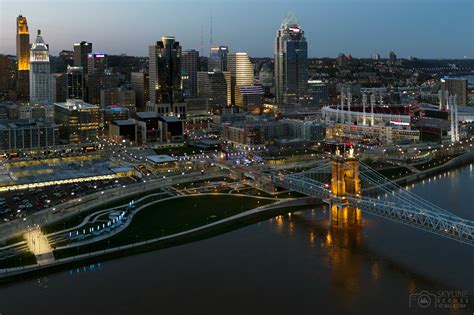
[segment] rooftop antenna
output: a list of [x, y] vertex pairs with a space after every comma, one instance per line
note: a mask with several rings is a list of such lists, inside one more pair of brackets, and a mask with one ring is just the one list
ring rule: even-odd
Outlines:
[[210, 48], [212, 47], [213, 43], [213, 25], [212, 14], [212, 10], [211, 8], [210, 19]]
[[201, 23], [201, 33], [200, 44], [201, 52], [201, 56], [204, 56], [203, 51], [203, 26]]

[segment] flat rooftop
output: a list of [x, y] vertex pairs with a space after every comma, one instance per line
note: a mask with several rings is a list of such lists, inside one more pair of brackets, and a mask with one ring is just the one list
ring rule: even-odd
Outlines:
[[155, 155], [151, 156], [147, 156], [146, 158], [150, 161], [157, 164], [164, 163], [175, 162], [176, 160], [176, 159], [168, 155]]
[[81, 100], [71, 99], [69, 99], [65, 102], [54, 103], [54, 105], [60, 107], [64, 108], [68, 110], [87, 109], [99, 109], [100, 107], [95, 105], [84, 102]]

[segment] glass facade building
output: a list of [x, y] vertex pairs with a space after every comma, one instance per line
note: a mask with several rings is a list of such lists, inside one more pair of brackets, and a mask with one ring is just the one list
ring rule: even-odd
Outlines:
[[175, 37], [171, 36], [164, 36], [155, 45], [149, 47], [149, 82], [150, 86], [149, 93], [151, 103], [171, 103], [182, 101], [181, 67], [182, 49], [179, 42], [175, 41]]
[[304, 36], [304, 31], [298, 25], [296, 17], [290, 16], [283, 21], [280, 28], [277, 32], [275, 43], [274, 63], [275, 95], [277, 104], [288, 103], [298, 103], [305, 95], [307, 91], [308, 69], [308, 48], [306, 40]]
[[86, 143], [97, 141], [98, 132], [100, 121], [100, 109], [98, 106], [86, 103], [81, 100], [68, 99], [65, 103], [54, 103], [54, 116], [55, 122], [59, 127], [59, 139], [70, 144]]
[[227, 46], [217, 46], [215, 47], [211, 47], [209, 60], [208, 61], [208, 71], [212, 72], [213, 71], [227, 71], [227, 56], [229, 51]]

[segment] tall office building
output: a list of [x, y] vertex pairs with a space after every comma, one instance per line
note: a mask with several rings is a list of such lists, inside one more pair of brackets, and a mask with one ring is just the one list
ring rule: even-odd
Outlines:
[[50, 71], [49, 48], [47, 44], [44, 41], [40, 29], [38, 31], [37, 37], [31, 48], [30, 67], [30, 103], [49, 103], [53, 101], [52, 92], [53, 92], [52, 83], [52, 79]]
[[[457, 96], [457, 105], [464, 106], [468, 105], [468, 80], [460, 78], [452, 77], [443, 77], [441, 80], [441, 91], [448, 91], [448, 95]], [[442, 104], [445, 105], [447, 104]]]
[[30, 59], [30, 53], [29, 32], [26, 17], [19, 15], [17, 18], [16, 50], [17, 56], [17, 98], [21, 100], [25, 100], [29, 99], [29, 81]]
[[216, 72], [197, 72], [198, 82], [198, 86], [197, 91], [198, 97], [208, 99], [209, 101], [209, 106], [215, 109], [231, 105], [231, 73], [229, 72], [216, 71]]
[[119, 77], [117, 74], [105, 73], [93, 73], [85, 76], [85, 86], [87, 87], [86, 92], [87, 90], [86, 96], [87, 102], [93, 104], [100, 104], [100, 91], [103, 89], [113, 88], [119, 86]]
[[188, 98], [192, 98], [196, 97], [197, 93], [197, 73], [199, 70], [199, 52], [195, 50], [186, 50], [182, 52], [181, 70], [182, 78], [183, 92], [184, 96]]
[[292, 102], [298, 102], [305, 95], [307, 90], [308, 70], [308, 50], [306, 40], [304, 36], [304, 32], [298, 25], [297, 19], [293, 16], [288, 16], [282, 23], [276, 37], [275, 44], [274, 64], [275, 90], [275, 95], [277, 104]]
[[66, 74], [67, 78], [67, 99], [80, 99], [80, 100], [84, 99], [84, 84], [83, 67], [72, 67], [68, 66]]
[[145, 111], [146, 104], [149, 100], [149, 74], [144, 72], [131, 72], [131, 88], [135, 91], [136, 97], [136, 106], [138, 111]]
[[17, 68], [16, 63], [13, 56], [1, 55], [0, 53], [0, 100], [15, 100], [17, 93], [16, 94], [15, 78], [17, 75]]
[[89, 53], [87, 59], [87, 74], [100, 73], [104, 73], [107, 68], [107, 54], [103, 53]]
[[52, 76], [52, 96], [53, 102], [65, 102], [67, 98], [67, 77], [65, 73], [53, 73]]
[[150, 102], [158, 104], [161, 103], [172, 103], [182, 101], [181, 78], [181, 62], [182, 48], [173, 36], [164, 36], [155, 45], [149, 47], [149, 81], [150, 87], [149, 91], [150, 95]]
[[69, 99], [65, 102], [54, 103], [54, 122], [59, 125], [59, 138], [64, 141], [70, 144], [93, 142], [97, 140], [100, 118], [100, 108], [97, 106], [83, 102], [82, 100]]
[[73, 48], [74, 50], [74, 66], [79, 67], [83, 67], [83, 69], [87, 69], [88, 63], [88, 54], [92, 52], [92, 43], [89, 43], [85, 41], [83, 41], [79, 43], [75, 43]]
[[56, 70], [55, 71], [59, 73], [65, 73], [68, 66], [74, 66], [74, 52], [72, 51], [67, 50], [63, 50], [59, 52], [59, 55], [55, 66]]
[[237, 105], [241, 104], [241, 98], [240, 87], [245, 86], [252, 86], [254, 83], [254, 67], [249, 58], [247, 53], [241, 52], [235, 53], [229, 53], [227, 56], [227, 68], [230, 73], [231, 71], [232, 85], [232, 104]]
[[215, 47], [211, 47], [209, 60], [208, 61], [208, 70], [209, 72], [216, 71], [227, 71], [227, 56], [229, 51], [227, 46], [217, 46]]

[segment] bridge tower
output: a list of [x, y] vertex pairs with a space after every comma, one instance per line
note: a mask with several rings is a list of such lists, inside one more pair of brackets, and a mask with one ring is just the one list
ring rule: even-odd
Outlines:
[[361, 213], [360, 209], [351, 207], [347, 198], [348, 196], [355, 197], [360, 196], [359, 162], [353, 155], [353, 149], [351, 148], [348, 153], [341, 154], [339, 150], [336, 151], [336, 155], [331, 162], [331, 196], [329, 201], [330, 209], [331, 226], [344, 227], [356, 225], [361, 225]]

